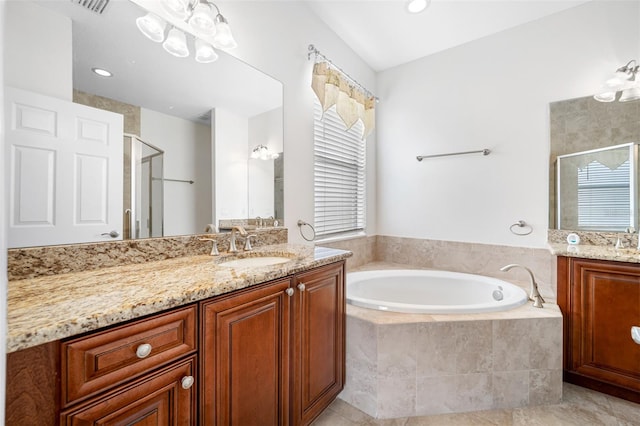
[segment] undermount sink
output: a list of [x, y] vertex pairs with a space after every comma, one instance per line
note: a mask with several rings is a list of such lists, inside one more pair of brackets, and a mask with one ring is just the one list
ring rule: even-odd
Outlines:
[[230, 260], [223, 262], [219, 263], [219, 266], [224, 267], [257, 267], [273, 265], [284, 263], [292, 260], [291, 258], [278, 256], [261, 256], [259, 257], [248, 257]]

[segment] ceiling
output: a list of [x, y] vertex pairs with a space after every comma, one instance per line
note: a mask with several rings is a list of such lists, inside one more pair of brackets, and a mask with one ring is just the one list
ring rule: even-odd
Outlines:
[[376, 71], [381, 71], [529, 22], [539, 19], [586, 2], [577, 0], [504, 0], [500, 1], [470, 0], [433, 0], [429, 7], [421, 13], [411, 15], [406, 9], [406, 0], [307, 0], [310, 8], [322, 20], [368, 64]]

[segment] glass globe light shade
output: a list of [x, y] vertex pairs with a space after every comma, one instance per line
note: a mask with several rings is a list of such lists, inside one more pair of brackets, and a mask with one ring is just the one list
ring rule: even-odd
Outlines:
[[215, 19], [212, 11], [210, 7], [207, 3], [199, 3], [194, 9], [191, 17], [188, 22], [191, 27], [199, 34], [213, 36], [216, 31]]
[[628, 102], [638, 100], [640, 99], [640, 82], [635, 82], [623, 90], [620, 97], [619, 102]]
[[161, 0], [161, 4], [166, 11], [173, 16], [181, 20], [184, 20], [188, 17], [189, 13], [190, 0]]
[[226, 20], [222, 15], [218, 14], [216, 17], [216, 32], [213, 43], [214, 47], [224, 50], [232, 49], [238, 46], [231, 32], [230, 26]]
[[216, 61], [218, 58], [218, 56], [214, 49], [211, 45], [200, 39], [196, 39], [195, 43], [195, 47], [196, 51], [195, 56], [196, 61], [200, 63], [210, 63]]
[[605, 91], [594, 96], [594, 99], [600, 102], [611, 102], [615, 101], [616, 96], [616, 92], [614, 91]]
[[136, 18], [136, 24], [138, 28], [146, 37], [155, 42], [162, 42], [164, 39], [164, 35], [166, 27], [166, 22], [156, 15], [151, 13], [149, 13], [144, 16]]
[[176, 28], [172, 28], [163, 44], [163, 48], [169, 53], [177, 57], [185, 57], [189, 56], [189, 51], [186, 42], [186, 37], [184, 33], [180, 30]]

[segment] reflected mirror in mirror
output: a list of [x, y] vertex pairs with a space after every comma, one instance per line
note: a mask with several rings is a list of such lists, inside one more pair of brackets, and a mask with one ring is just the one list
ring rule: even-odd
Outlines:
[[[549, 221], [551, 229], [602, 231], [613, 231], [624, 232], [630, 225], [639, 230], [637, 205], [638, 193], [638, 171], [633, 161], [633, 153], [629, 158], [629, 149], [635, 150], [636, 145], [640, 140], [640, 102], [598, 102], [591, 96], [550, 103], [550, 126]], [[631, 160], [625, 164], [612, 159], [625, 156]], [[628, 180], [623, 178], [627, 166], [629, 171]], [[595, 182], [596, 176], [605, 180]], [[623, 145], [620, 149], [608, 149]], [[559, 180], [558, 173], [563, 174]]]
[[624, 232], [631, 227], [636, 228], [637, 197], [636, 178], [631, 172], [637, 170], [638, 160], [638, 145], [633, 143], [560, 156], [557, 158], [558, 210], [558, 224], [560, 228], [576, 230]]
[[[196, 62], [194, 57], [178, 58], [168, 54], [160, 44], [149, 40], [136, 28], [136, 19], [146, 12], [130, 1], [112, 0], [101, 14], [88, 10], [76, 2], [65, 0], [8, 2], [5, 55], [5, 84], [76, 105], [96, 108], [121, 116], [122, 124], [108, 129], [121, 133], [120, 164], [108, 178], [83, 193], [85, 197], [78, 202], [78, 184], [65, 186], [62, 179], [52, 180], [54, 166], [42, 173], [29, 172], [50, 160], [32, 153], [43, 152], [40, 148], [23, 151], [20, 176], [16, 170], [16, 159], [8, 152], [12, 165], [8, 181], [24, 189], [14, 191], [8, 246], [17, 247], [113, 240], [114, 230], [118, 239], [203, 233], [208, 224], [217, 225], [220, 220], [273, 217], [283, 222], [282, 177], [283, 141], [282, 118], [282, 83], [220, 50], [218, 61], [206, 64]], [[254, 160], [250, 153], [259, 144], [280, 155], [278, 159]], [[101, 168], [105, 163], [85, 162], [84, 177], [108, 176]], [[45, 188], [43, 201], [33, 202], [33, 195], [25, 192], [29, 186]], [[48, 229], [57, 227], [68, 222], [62, 237], [43, 238]], [[82, 128], [85, 133], [99, 134], [96, 125], [102, 119], [95, 118]], [[62, 204], [73, 205], [71, 217], [64, 217], [55, 209]], [[23, 135], [7, 135], [8, 147], [21, 145]], [[30, 237], [21, 241], [12, 231], [30, 228]], [[96, 67], [107, 69], [113, 77], [101, 77], [91, 70]], [[8, 99], [5, 108], [7, 123], [14, 119]], [[139, 145], [138, 150], [127, 146], [125, 134]], [[108, 212], [105, 206], [118, 204], [118, 214]], [[76, 172], [68, 181], [83, 182]], [[187, 44], [193, 49], [194, 37], [187, 35]], [[87, 236], [76, 229], [92, 227]], [[51, 54], [28, 55], [24, 52], [46, 52]], [[86, 217], [85, 223], [78, 223], [78, 216]], [[109, 199], [113, 187], [117, 187], [116, 194]], [[43, 69], [54, 70], [43, 77]], [[23, 25], [34, 21], [43, 25]], [[35, 102], [33, 112], [41, 107]]]

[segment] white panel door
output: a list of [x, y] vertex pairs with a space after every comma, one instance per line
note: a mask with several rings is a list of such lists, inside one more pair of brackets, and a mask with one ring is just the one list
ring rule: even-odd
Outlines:
[[[6, 154], [9, 186], [9, 226], [8, 247], [20, 247], [102, 241], [121, 239], [122, 227], [123, 119], [122, 115], [18, 89], [7, 87], [5, 91]], [[119, 235], [115, 238], [110, 235], [113, 230]]]

